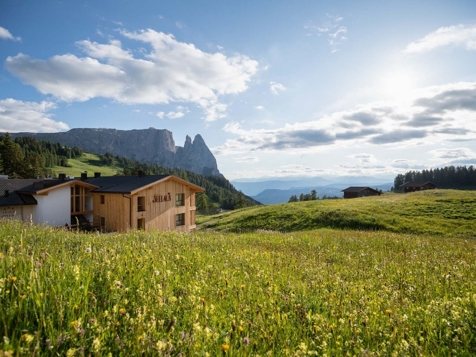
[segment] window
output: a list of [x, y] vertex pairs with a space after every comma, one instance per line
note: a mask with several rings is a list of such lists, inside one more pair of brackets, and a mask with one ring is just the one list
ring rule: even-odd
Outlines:
[[185, 202], [185, 195], [182, 193], [178, 193], [180, 194], [176, 194], [176, 206], [184, 206]]
[[102, 229], [104, 229], [106, 224], [105, 223], [105, 217], [100, 217], [100, 225]]
[[105, 204], [105, 196], [104, 195], [100, 195], [100, 204]]
[[139, 219], [137, 221], [137, 228], [141, 230], [144, 230], [145, 228], [145, 219], [143, 218]]
[[178, 214], [174, 217], [176, 217], [176, 227], [185, 225], [185, 214], [183, 213], [179, 214]]
[[137, 197], [137, 208], [138, 212], [145, 211], [145, 196], [141, 196]]

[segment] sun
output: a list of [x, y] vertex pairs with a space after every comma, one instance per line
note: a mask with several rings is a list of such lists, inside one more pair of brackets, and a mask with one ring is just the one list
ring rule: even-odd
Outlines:
[[383, 93], [388, 99], [393, 100], [399, 100], [408, 97], [415, 88], [415, 77], [407, 73], [401, 73], [395, 72], [383, 77], [382, 80], [382, 89]]

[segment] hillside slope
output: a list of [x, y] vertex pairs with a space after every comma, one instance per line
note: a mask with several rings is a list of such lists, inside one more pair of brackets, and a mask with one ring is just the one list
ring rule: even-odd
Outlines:
[[265, 230], [286, 232], [308, 230], [323, 228], [330, 228], [364, 230], [381, 230], [404, 233], [427, 233], [439, 235], [453, 236], [476, 237], [476, 192], [472, 191], [442, 190], [434, 190], [408, 194], [385, 194], [381, 196], [355, 199], [327, 200], [300, 202], [248, 208], [221, 215], [211, 221], [203, 223], [201, 228], [211, 228], [217, 230], [228, 230], [236, 232], [244, 231]]

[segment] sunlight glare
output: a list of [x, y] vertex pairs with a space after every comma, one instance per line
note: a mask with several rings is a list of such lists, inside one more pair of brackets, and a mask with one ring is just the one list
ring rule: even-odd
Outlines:
[[412, 90], [415, 89], [415, 82], [414, 77], [406, 73], [393, 73], [389, 75], [382, 78], [382, 88], [385, 95], [390, 99], [396, 100], [403, 99], [411, 94]]

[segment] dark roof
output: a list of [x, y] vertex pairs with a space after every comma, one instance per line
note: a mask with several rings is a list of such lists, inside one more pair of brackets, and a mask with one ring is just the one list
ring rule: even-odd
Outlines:
[[136, 190], [160, 180], [166, 178], [171, 175], [146, 175], [142, 176], [114, 176], [93, 178], [89, 178], [84, 181], [86, 182], [99, 187], [99, 188], [92, 190], [92, 192], [116, 193], [131, 193]]
[[425, 185], [429, 184], [436, 187], [438, 186], [430, 181], [426, 181], [424, 182], [407, 182], [400, 186], [401, 187], [421, 187]]
[[[26, 194], [35, 194], [46, 189], [47, 189], [64, 184], [66, 182], [73, 181], [75, 180], [70, 180], [48, 179], [41, 179], [39, 180], [32, 180], [33, 182], [17, 190], [18, 192]], [[25, 181], [27, 180], [23, 180], [21, 181]]]
[[367, 189], [374, 191], [379, 193], [380, 192], [376, 190], [369, 187], [349, 187], [341, 191], [344, 192], [359, 192], [364, 190]]
[[[32, 205], [38, 204], [35, 198], [29, 194], [19, 193], [18, 190], [22, 190], [23, 188], [33, 184], [35, 182], [42, 181], [35, 179], [0, 179], [0, 206]], [[5, 191], [8, 191], [8, 197], [5, 196]]]

